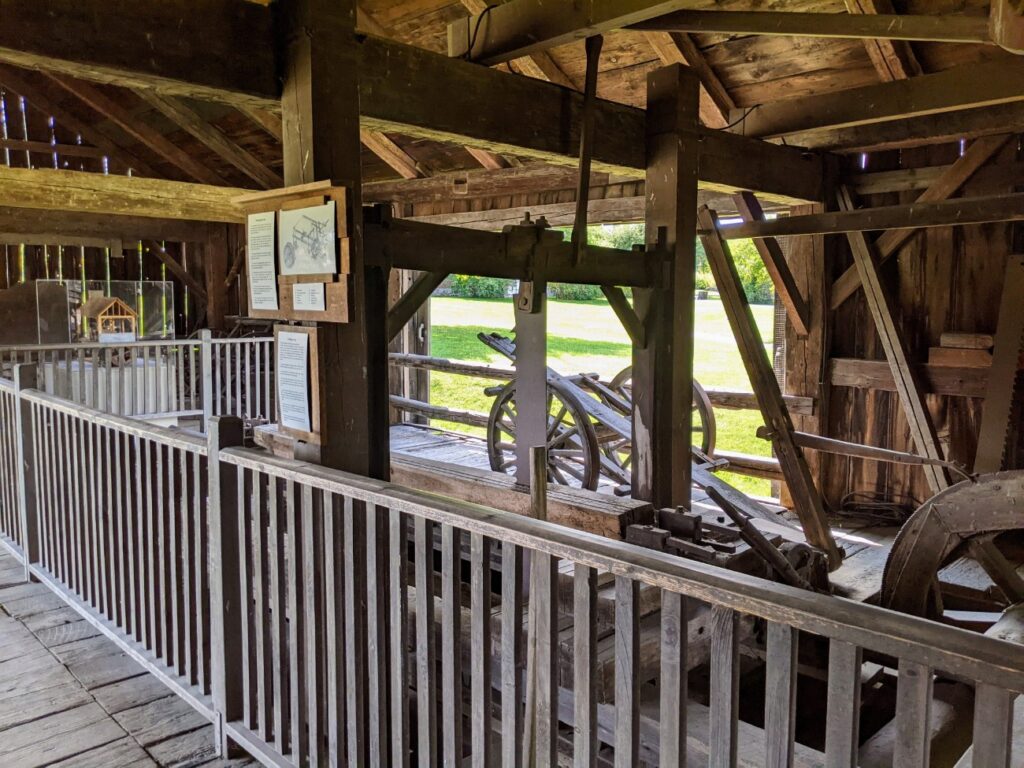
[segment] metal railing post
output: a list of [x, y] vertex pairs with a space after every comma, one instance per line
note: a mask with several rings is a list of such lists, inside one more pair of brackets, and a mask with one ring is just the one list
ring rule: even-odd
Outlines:
[[38, 562], [40, 551], [34, 456], [34, 434], [32, 421], [31, 404], [22, 398], [23, 390], [35, 389], [37, 385], [37, 367], [35, 363], [14, 365], [14, 378], [16, 397], [15, 422], [16, 430], [17, 492], [20, 521], [22, 554], [26, 581], [30, 579], [30, 564]]
[[213, 378], [212, 355], [212, 335], [210, 330], [202, 329], [199, 336], [200, 346], [200, 372], [203, 431], [208, 430], [210, 421], [213, 415]]
[[225, 727], [227, 723], [242, 718], [243, 707], [241, 639], [242, 629], [242, 597], [240, 593], [240, 564], [238, 534], [238, 516], [244, 512], [238, 508], [238, 484], [241, 480], [241, 469], [220, 462], [220, 451], [225, 448], [241, 446], [243, 442], [243, 423], [237, 417], [213, 417], [207, 425], [208, 453], [208, 516], [211, 623], [211, 654], [213, 706], [215, 713], [215, 743], [221, 757], [228, 757], [228, 743]]

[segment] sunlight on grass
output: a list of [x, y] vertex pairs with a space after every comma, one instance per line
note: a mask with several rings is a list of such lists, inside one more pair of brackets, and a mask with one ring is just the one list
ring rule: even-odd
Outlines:
[[[551, 367], [564, 374], [597, 373], [607, 381], [630, 363], [630, 341], [607, 302], [549, 302], [548, 360]], [[464, 299], [439, 297], [431, 299], [431, 355], [507, 367], [511, 362], [479, 341], [476, 334], [496, 332], [512, 336], [513, 309], [511, 300]], [[741, 391], [752, 391], [721, 303], [715, 300], [696, 302], [695, 376], [705, 387]], [[484, 389], [500, 382], [433, 372], [431, 376], [431, 403], [487, 414], [494, 399], [484, 394]], [[770, 456], [770, 444], [757, 438], [754, 431], [763, 423], [757, 411], [716, 410], [719, 449], [756, 455]], [[754, 305], [753, 311], [770, 356], [771, 348], [773, 309], [770, 305]], [[749, 494], [769, 495], [769, 482], [725, 473], [724, 478]], [[484, 430], [444, 422], [445, 428], [482, 435]]]

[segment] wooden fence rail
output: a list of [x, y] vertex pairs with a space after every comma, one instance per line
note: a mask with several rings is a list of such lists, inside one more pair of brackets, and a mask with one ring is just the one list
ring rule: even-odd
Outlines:
[[[212, 418], [207, 440], [77, 405], [30, 388], [32, 370], [18, 369], [19, 387], [0, 381], [0, 416], [23, 414], [19, 439], [25, 462], [0, 462], [1, 482], [25, 489], [17, 501], [20, 528], [1, 515], [4, 538], [38, 578], [151, 669], [216, 724], [221, 747], [236, 741], [267, 765], [556, 765], [556, 754], [572, 754], [576, 766], [606, 765], [596, 746], [612, 747], [615, 765], [739, 765], [740, 737], [752, 727], [738, 719], [741, 627], [752, 620], [762, 627], [767, 687], [759, 765], [857, 765], [859, 704], [865, 657], [897, 674], [895, 766], [903, 768], [928, 766], [933, 682], [938, 675], [977, 686], [974, 747], [990, 766], [1010, 765], [1006, 710], [1024, 689], [1024, 661], [1018, 645], [848, 600], [804, 591], [552, 524], [243, 448], [241, 421], [233, 417]], [[827, 658], [826, 733], [823, 755], [794, 741], [798, 649], [810, 644]], [[710, 708], [697, 711], [687, 695], [690, 616], [709, 611]], [[641, 657], [642, 612], [653, 591], [659, 602], [655, 654]], [[606, 682], [597, 667], [598, 638], [614, 647], [614, 679]], [[598, 611], [598, 585], [613, 580], [616, 602], [612, 615]], [[656, 679], [656, 700], [640, 700]], [[534, 760], [521, 760], [525, 742]]]

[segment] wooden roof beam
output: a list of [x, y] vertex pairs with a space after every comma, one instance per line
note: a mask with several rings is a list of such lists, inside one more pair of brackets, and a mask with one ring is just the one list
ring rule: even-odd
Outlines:
[[732, 116], [734, 122], [743, 119], [740, 128], [745, 135], [765, 138], [787, 137], [792, 135], [889, 121], [925, 115], [934, 115], [957, 110], [1024, 101], [1024, 59], [988, 61], [959, 67], [906, 80], [839, 91], [828, 92], [758, 106], [748, 110], [735, 110]]
[[553, 3], [546, 0], [514, 0], [487, 10], [485, 24], [481, 14], [451, 23], [448, 29], [449, 54], [491, 65], [593, 35], [626, 27], [661, 32], [732, 32], [748, 34], [767, 34], [929, 40], [952, 42], [990, 42], [987, 20], [967, 16], [882, 15], [860, 16], [827, 13], [700, 11], [686, 10], [692, 4], [683, 0], [596, 0], [586, 3]]
[[701, 83], [699, 107], [701, 122], [708, 127], [723, 128], [728, 124], [728, 116], [732, 110], [736, 108], [736, 104], [690, 35], [682, 33], [648, 32], [646, 38], [665, 65], [680, 63], [692, 68], [696, 71]]
[[[209, 12], [196, 15], [192, 0], [166, 0], [158, 4], [135, 3], [119, 7], [118, 14], [104, 13], [99, 0], [4, 0], [5, 14], [11, 5], [14, 23], [0, 25], [0, 60], [14, 61], [47, 71], [72, 71], [89, 80], [114, 80], [120, 84], [275, 111], [280, 109], [280, 89], [273, 60], [262, 52], [274, 48], [267, 8], [249, 3], [208, 0]], [[361, 121], [364, 128], [441, 141], [456, 142], [499, 153], [564, 165], [577, 164], [583, 95], [547, 82], [505, 73], [372, 36], [357, 36], [354, 43], [360, 63]], [[822, 200], [822, 157], [791, 147], [785, 147], [702, 128], [701, 180], [706, 187], [728, 190], [754, 189], [763, 200]], [[638, 178], [646, 167], [644, 110], [598, 99], [595, 120], [594, 169]], [[147, 40], [162, 36], [167, 27], [176, 29], [187, 57], [177, 45], [152, 47]], [[79, 27], [71, 45], [66, 36], [68, 25]], [[438, 82], [446, 87], [446, 99], [436, 99]], [[191, 47], [193, 38], [203, 42], [202, 55]], [[244, 57], [246, 66], [236, 68], [233, 60]]]
[[219, 156], [266, 189], [275, 188], [283, 186], [283, 179], [250, 153], [225, 135], [176, 97], [162, 95], [147, 89], [135, 89], [135, 94], [142, 100], [161, 113], [181, 129], [189, 133]]
[[95, 86], [63, 75], [51, 74], [49, 78], [72, 95], [78, 98], [147, 148], [197, 181], [213, 185], [223, 184], [224, 180], [211, 169], [181, 149], [157, 130], [140, 119]]
[[30, 108], [36, 108], [53, 117], [60, 126], [78, 134], [97, 148], [103, 150], [111, 158], [128, 168], [145, 176], [154, 177], [158, 175], [145, 161], [118, 145], [92, 125], [85, 122], [61, 106], [45, 92], [25, 79], [24, 73], [0, 63], [0, 83], [12, 91], [25, 98]]
[[889, 13], [863, 15], [805, 12], [755, 11], [706, 11], [683, 10], [631, 25], [633, 29], [676, 32], [809, 37], [930, 41], [956, 43], [991, 44], [987, 21], [982, 17], [954, 15], [900, 15]]
[[[909, 41], [872, 38], [864, 40], [864, 46], [876, 70], [883, 81], [889, 82], [923, 74], [924, 71], [913, 50]], [[890, 0], [844, 0], [849, 14], [859, 14], [876, 15], [881, 14], [894, 15], [895, 11]]]
[[405, 179], [423, 178], [428, 175], [413, 158], [391, 139], [382, 132], [360, 129], [360, 139], [363, 145]]

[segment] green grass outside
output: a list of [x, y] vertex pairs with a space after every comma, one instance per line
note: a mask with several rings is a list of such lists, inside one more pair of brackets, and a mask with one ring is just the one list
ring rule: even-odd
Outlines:
[[[563, 374], [597, 373], [606, 381], [631, 362], [629, 339], [606, 301], [574, 302], [550, 301], [548, 329], [548, 358], [550, 366]], [[497, 332], [512, 336], [513, 309], [511, 300], [498, 300], [437, 297], [431, 299], [431, 354], [439, 357], [505, 366], [509, 361], [477, 340], [478, 332]], [[715, 300], [696, 301], [695, 376], [705, 387], [743, 391], [752, 391], [721, 303]], [[482, 391], [495, 382], [458, 375], [431, 372], [431, 400], [432, 404], [487, 413], [493, 400]], [[716, 410], [718, 448], [755, 455], [770, 455], [770, 444], [757, 438], [754, 431], [764, 422], [756, 411]], [[769, 481], [722, 473], [728, 481], [749, 494], [769, 495]], [[773, 307], [757, 304], [752, 310], [771, 355]], [[484, 430], [463, 425], [433, 421], [444, 428], [482, 435]]]

